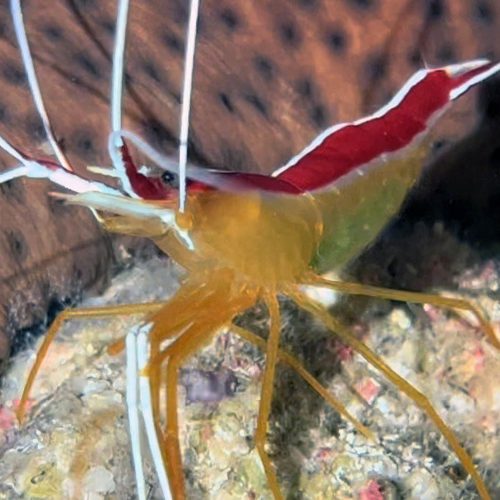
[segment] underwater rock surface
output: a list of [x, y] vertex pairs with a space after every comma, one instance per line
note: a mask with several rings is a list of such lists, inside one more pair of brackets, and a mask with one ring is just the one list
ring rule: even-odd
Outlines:
[[[292, 498], [430, 499], [447, 498], [474, 499], [478, 495], [442, 436], [418, 408], [357, 355], [337, 341], [314, 320], [285, 299], [281, 302], [284, 322], [282, 346], [300, 359], [356, 417], [376, 434], [379, 442], [369, 442], [328, 407], [305, 383], [285, 367], [278, 368], [272, 419], [269, 428], [269, 449], [279, 473], [282, 489]], [[19, 353], [3, 381], [0, 399], [0, 499], [48, 498], [135, 499], [125, 407], [124, 355], [110, 356], [105, 349], [112, 340], [120, 338], [135, 321], [130, 318], [71, 322], [62, 329], [44, 362], [32, 394], [31, 409], [26, 424], [18, 429], [13, 413], [35, 350]], [[471, 453], [494, 498], [500, 496], [500, 435], [498, 425], [500, 418], [500, 355], [489, 345], [469, 317], [432, 308], [370, 300], [361, 310], [358, 304], [352, 329], [402, 376], [422, 390]], [[271, 498], [253, 441], [264, 357], [261, 351], [228, 332], [223, 332], [182, 369], [180, 396], [183, 453], [188, 498], [205, 499]], [[166, 260], [152, 259], [118, 275], [103, 296], [86, 300], [82, 305], [88, 307], [117, 302], [136, 302], [167, 297], [175, 291], [181, 272]], [[461, 273], [455, 280], [462, 296], [467, 296], [486, 310], [497, 332], [500, 325], [499, 262], [486, 261]], [[266, 310], [259, 305], [237, 320], [257, 333], [267, 332]], [[148, 456], [146, 466], [150, 498], [161, 498]], [[460, 245], [449, 238], [450, 249]]]

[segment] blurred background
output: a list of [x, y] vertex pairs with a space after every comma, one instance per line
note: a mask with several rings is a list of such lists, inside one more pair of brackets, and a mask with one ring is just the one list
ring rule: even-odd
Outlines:
[[[189, 154], [192, 161], [215, 168], [269, 172], [286, 162], [327, 126], [369, 114], [385, 103], [417, 68], [451, 63], [478, 57], [500, 59], [500, 5], [492, 0], [272, 0], [240, 1], [202, 0], [195, 71]], [[45, 181], [19, 180], [0, 186], [0, 360], [19, 349], [30, 336], [43, 329], [61, 308], [78, 300], [87, 290], [102, 288], [112, 273], [155, 251], [146, 243], [105, 235], [85, 209], [60, 205], [47, 195], [51, 188]], [[413, 249], [400, 245], [419, 223], [431, 227], [439, 220], [446, 229], [487, 255], [497, 251], [500, 231], [500, 85], [494, 80], [458, 102], [434, 132], [427, 172], [398, 219], [351, 272], [375, 283], [418, 289], [430, 284], [404, 275], [405, 262], [428, 265], [434, 247]], [[85, 165], [110, 165], [105, 146], [109, 129], [109, 83], [116, 5], [115, 0], [24, 0], [25, 22], [47, 108], [58, 140], [79, 172], [84, 172]], [[151, 0], [147, 2], [131, 2], [127, 57], [125, 114], [126, 127], [136, 131], [157, 148], [172, 153], [177, 141], [188, 0]], [[0, 133], [25, 153], [44, 158], [49, 152], [41, 123], [34, 109], [15, 40], [7, 0], [0, 0]], [[13, 159], [0, 153], [0, 168], [14, 166]], [[362, 272], [375, 259], [378, 271]], [[440, 275], [446, 282], [446, 269]]]

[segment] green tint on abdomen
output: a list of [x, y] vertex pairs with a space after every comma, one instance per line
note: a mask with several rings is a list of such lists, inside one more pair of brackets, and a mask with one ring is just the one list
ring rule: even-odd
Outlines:
[[314, 196], [323, 215], [324, 232], [322, 240], [312, 264], [315, 270], [320, 273], [341, 268], [373, 241], [388, 222], [399, 210], [408, 192], [421, 172], [426, 153], [424, 148], [417, 148], [404, 158], [392, 160], [382, 165], [375, 166], [363, 175], [336, 190], [325, 191]]

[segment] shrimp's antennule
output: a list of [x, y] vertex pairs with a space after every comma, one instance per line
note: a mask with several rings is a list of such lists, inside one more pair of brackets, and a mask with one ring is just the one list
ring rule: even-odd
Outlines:
[[14, 27], [25, 71], [27, 75], [29, 86], [34, 102], [53, 152], [57, 159], [57, 163], [51, 160], [39, 160], [32, 158], [15, 147], [0, 135], [0, 147], [19, 162], [17, 166], [0, 173], [0, 185], [13, 179], [22, 177], [39, 178], [46, 178], [58, 185], [74, 192], [81, 193], [92, 191], [109, 194], [120, 195], [120, 191], [103, 183], [85, 179], [74, 173], [72, 166], [57, 142], [50, 123], [39, 85], [26, 33], [20, 0], [10, 0], [10, 6]]
[[124, 58], [126, 42], [126, 37], [129, 6], [129, 0], [119, 0], [118, 5], [116, 27], [116, 33], [114, 43], [112, 70], [111, 95], [110, 99], [111, 125], [112, 131], [116, 131], [122, 129], [122, 106], [123, 86], [124, 64]]
[[199, 10], [199, 0], [191, 0], [190, 14], [189, 19], [187, 35], [187, 40], [185, 56], [185, 62], [182, 103], [179, 143], [179, 211], [183, 212], [185, 208], [186, 194], [186, 173], [189, 121], [191, 101], [192, 86], [197, 29], [197, 25]]
[[59, 145], [54, 135], [44, 103], [37, 77], [25, 29], [21, 7], [20, 0], [11, 0], [11, 10], [15, 32], [28, 81], [35, 105], [42, 122], [46, 134], [53, 151], [60, 165], [69, 171], [73, 171], [69, 161]]
[[118, 132], [122, 127], [122, 105], [125, 51], [129, 6], [129, 0], [119, 0], [117, 12], [116, 31], [114, 43], [112, 66], [112, 77], [110, 101], [111, 117], [111, 133], [108, 140], [108, 151], [115, 170], [120, 180], [123, 190], [132, 197], [137, 197], [126, 171], [125, 163], [121, 149], [125, 146], [121, 136]]

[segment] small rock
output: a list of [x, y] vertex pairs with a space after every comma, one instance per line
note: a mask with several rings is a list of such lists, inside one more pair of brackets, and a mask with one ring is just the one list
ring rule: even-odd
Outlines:
[[115, 489], [115, 485], [112, 473], [103, 466], [96, 466], [88, 471], [84, 479], [84, 487], [86, 493], [112, 493]]
[[401, 308], [397, 308], [391, 313], [390, 318], [391, 322], [398, 326], [402, 330], [407, 330], [411, 327], [412, 323], [406, 311]]
[[380, 391], [380, 385], [371, 377], [365, 377], [355, 384], [355, 388], [359, 395], [370, 405], [374, 402]]
[[409, 491], [406, 498], [413, 498], [421, 500], [434, 500], [440, 497], [440, 492], [435, 480], [427, 470], [419, 469], [412, 474], [405, 483]]

